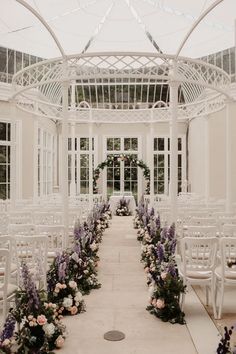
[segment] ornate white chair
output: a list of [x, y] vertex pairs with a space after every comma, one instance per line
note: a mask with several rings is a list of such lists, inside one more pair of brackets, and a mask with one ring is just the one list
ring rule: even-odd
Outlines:
[[224, 237], [236, 237], [236, 225], [234, 224], [224, 224], [222, 228], [222, 232]]
[[13, 237], [14, 241], [14, 251], [17, 264], [18, 276], [18, 283], [21, 284], [21, 270], [22, 262], [26, 263], [29, 269], [32, 274], [34, 279], [39, 285], [39, 287], [43, 286], [45, 290], [46, 288], [47, 256], [48, 252], [48, 238], [45, 236], [27, 236], [17, 235]]
[[64, 226], [62, 225], [36, 225], [36, 233], [39, 235], [43, 235], [47, 237], [48, 241], [48, 258], [49, 262], [53, 260], [53, 259], [57, 254], [58, 253], [62, 251], [65, 244], [64, 235]]
[[183, 236], [186, 237], [216, 237], [217, 235], [217, 227], [215, 226], [208, 226], [190, 225], [184, 225], [183, 229]]
[[14, 236], [15, 235], [33, 235], [35, 231], [35, 225], [33, 224], [9, 224], [8, 227], [8, 232], [9, 234]]
[[0, 270], [2, 274], [1, 273], [0, 280], [0, 302], [3, 308], [3, 321], [5, 321], [7, 315], [8, 309], [7, 303], [13, 299], [15, 294], [16, 289], [17, 291], [17, 286], [9, 282], [10, 278], [10, 254], [9, 250], [5, 249], [0, 249]]
[[220, 257], [221, 261], [219, 266], [215, 269], [216, 281], [216, 289], [220, 291], [219, 304], [218, 315], [218, 319], [221, 319], [223, 305], [224, 297], [225, 286], [229, 285], [230, 286], [236, 286], [236, 237], [222, 237], [220, 240]]
[[181, 239], [181, 261], [179, 270], [185, 284], [188, 285], [198, 285], [206, 287], [206, 303], [208, 306], [208, 288], [210, 288], [211, 296], [211, 300], [213, 309], [214, 317], [217, 318], [215, 299], [215, 274], [216, 258], [218, 243], [218, 239], [215, 237], [185, 237]]

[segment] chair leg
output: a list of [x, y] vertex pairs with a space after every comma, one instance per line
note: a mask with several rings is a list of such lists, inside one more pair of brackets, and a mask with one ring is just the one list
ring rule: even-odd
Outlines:
[[211, 298], [213, 310], [213, 314], [215, 319], [217, 319], [216, 301], [214, 300], [216, 300], [215, 295], [215, 282], [213, 279], [211, 286]]
[[209, 304], [209, 289], [207, 285], [206, 286], [206, 306], [210, 305]]
[[223, 279], [221, 281], [220, 293], [219, 302], [218, 318], [219, 319], [221, 319], [222, 311], [224, 296], [224, 287], [225, 285]]

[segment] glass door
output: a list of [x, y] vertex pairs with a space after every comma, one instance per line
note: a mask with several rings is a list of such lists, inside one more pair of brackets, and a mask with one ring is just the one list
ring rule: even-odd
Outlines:
[[121, 161], [116, 156], [112, 155], [108, 155], [108, 157], [114, 157], [113, 163], [111, 166], [107, 167], [107, 196], [109, 197], [115, 192], [121, 192]]

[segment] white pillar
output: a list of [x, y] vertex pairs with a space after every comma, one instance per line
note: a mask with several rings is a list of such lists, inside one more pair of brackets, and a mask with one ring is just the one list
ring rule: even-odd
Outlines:
[[226, 103], [226, 212], [232, 212], [233, 207], [232, 188], [232, 128], [233, 130], [232, 123], [233, 112], [232, 109], [233, 101], [227, 100]]
[[177, 113], [178, 107], [178, 88], [179, 84], [176, 80], [176, 64], [177, 63], [173, 62], [172, 74], [172, 78], [169, 83], [170, 91], [170, 150], [170, 185], [169, 192], [170, 202], [171, 218], [171, 222], [176, 222], [177, 218], [177, 198], [178, 188], [177, 190], [178, 182], [177, 184], [178, 178], [178, 130], [177, 121], [178, 111]]
[[90, 107], [89, 114], [89, 205], [90, 209], [92, 208], [93, 204], [93, 155], [92, 144], [93, 130], [92, 115], [92, 111]]
[[69, 87], [67, 79], [67, 62], [63, 62], [63, 76], [65, 81], [62, 82], [62, 141], [62, 147], [61, 151], [62, 151], [61, 161], [62, 165], [61, 172], [61, 177], [62, 197], [63, 219], [64, 228], [65, 228], [64, 234], [63, 247], [66, 248], [68, 244], [69, 229], [68, 228], [68, 211], [69, 207], [68, 190], [68, 91]]
[[75, 174], [75, 124], [73, 121], [71, 124], [71, 174], [70, 191], [70, 196], [73, 197], [76, 195], [76, 191]]
[[209, 165], [210, 161], [210, 156], [209, 137], [209, 119], [207, 115], [205, 118], [205, 158], [205, 203], [207, 204], [209, 203], [210, 193], [210, 169]]
[[[10, 206], [12, 210], [14, 210], [16, 206], [17, 192], [16, 183], [17, 185], [17, 172], [16, 163], [17, 165], [16, 156], [16, 103], [13, 99], [11, 102], [11, 135], [10, 140], [11, 138], [10, 157], [11, 161], [10, 168]], [[22, 164], [22, 161], [19, 162]]]
[[154, 137], [153, 115], [153, 111], [152, 109], [152, 114], [151, 116], [152, 120], [150, 123], [150, 142], [149, 146], [150, 150], [149, 149], [150, 159], [150, 167], [149, 165], [150, 171], [150, 207], [153, 207], [154, 205], [154, 155], [153, 157]]

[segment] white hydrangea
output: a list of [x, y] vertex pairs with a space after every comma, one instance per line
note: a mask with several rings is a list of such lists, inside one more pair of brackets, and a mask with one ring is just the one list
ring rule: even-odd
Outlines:
[[98, 247], [96, 243], [94, 242], [90, 245], [90, 249], [93, 251], [97, 250], [97, 246]]
[[74, 300], [78, 303], [80, 303], [83, 299], [83, 297], [80, 291], [78, 291], [75, 295]]
[[45, 333], [46, 336], [48, 337], [52, 337], [55, 331], [55, 327], [53, 323], [46, 323], [43, 327], [43, 329]]
[[63, 307], [68, 308], [72, 306], [73, 304], [73, 302], [71, 298], [67, 297], [66, 296], [63, 300]]

